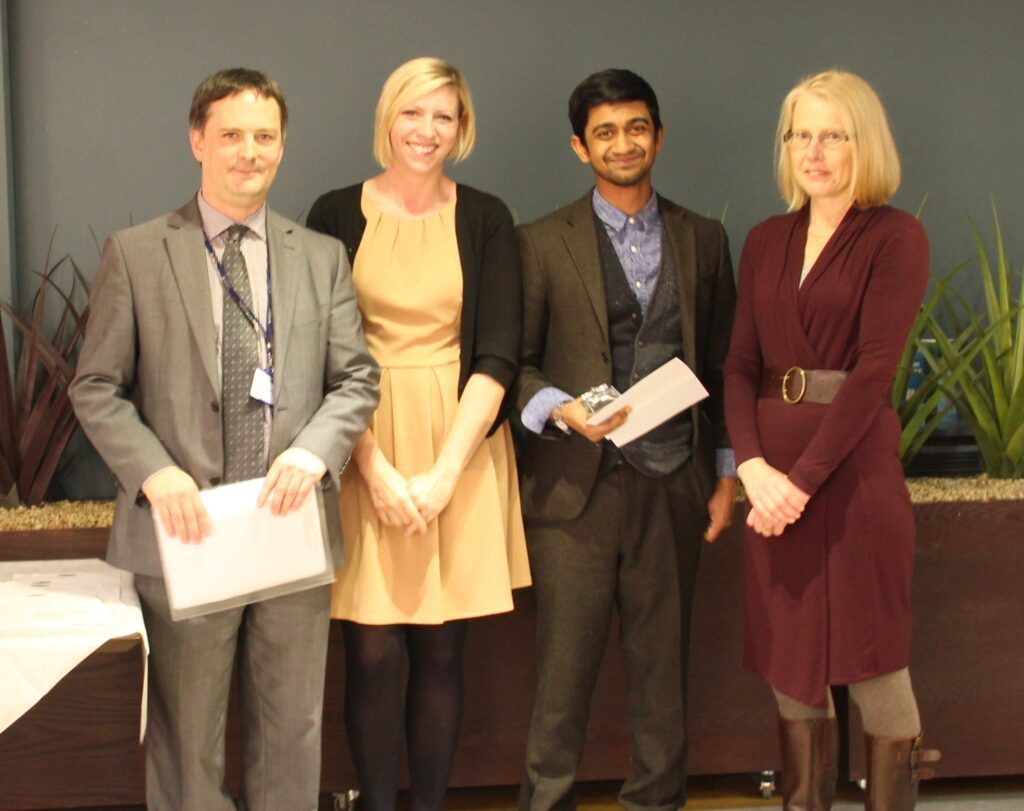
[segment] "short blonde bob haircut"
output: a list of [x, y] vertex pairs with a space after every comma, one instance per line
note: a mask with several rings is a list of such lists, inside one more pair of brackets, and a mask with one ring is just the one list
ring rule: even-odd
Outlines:
[[867, 82], [853, 73], [832, 69], [804, 79], [789, 92], [782, 104], [776, 137], [776, 178], [779, 191], [791, 211], [801, 208], [809, 198], [797, 182], [792, 166], [791, 153], [782, 140], [790, 130], [796, 102], [804, 93], [813, 93], [835, 107], [850, 138], [849, 144], [852, 151], [851, 199], [860, 209], [887, 203], [900, 185], [900, 162], [884, 109], [877, 95]]
[[460, 72], [446, 61], [431, 57], [420, 57], [409, 61], [397, 68], [388, 78], [384, 84], [376, 107], [373, 149], [375, 160], [381, 168], [388, 168], [392, 159], [390, 129], [404, 106], [442, 87], [450, 85], [456, 89], [459, 102], [459, 133], [454, 147], [448, 157], [455, 162], [461, 161], [471, 153], [475, 143], [475, 115], [468, 84]]

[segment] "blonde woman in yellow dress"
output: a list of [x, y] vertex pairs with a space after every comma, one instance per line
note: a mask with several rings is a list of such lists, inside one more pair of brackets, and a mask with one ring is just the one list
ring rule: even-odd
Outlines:
[[[475, 143], [475, 120], [468, 85], [456, 68], [439, 59], [419, 57], [399, 67], [385, 82], [376, 110], [374, 155], [383, 172], [361, 184], [326, 193], [311, 207], [308, 226], [341, 239], [348, 249], [368, 346], [382, 370], [381, 401], [371, 427], [359, 441], [342, 481], [341, 514], [347, 562], [334, 586], [331, 615], [343, 620], [346, 660], [345, 719], [364, 806], [371, 811], [395, 808], [403, 727], [408, 742], [412, 806], [417, 811], [441, 808], [456, 746], [462, 706], [462, 653], [467, 619], [512, 610], [511, 590], [530, 583], [510, 432], [504, 413], [505, 394], [516, 373], [520, 326], [520, 266], [511, 216], [501, 200], [446, 177], [444, 161], [465, 159]], [[409, 655], [409, 679], [403, 708], [403, 657]]]

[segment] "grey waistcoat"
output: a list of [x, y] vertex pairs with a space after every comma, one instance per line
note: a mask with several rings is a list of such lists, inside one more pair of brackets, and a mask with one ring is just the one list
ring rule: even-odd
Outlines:
[[[614, 386], [622, 392], [675, 356], [682, 359], [683, 349], [675, 260], [671, 247], [663, 232], [662, 259], [658, 277], [645, 317], [627, 278], [603, 223], [597, 219], [598, 243], [606, 294]], [[609, 470], [619, 459], [623, 459], [639, 471], [651, 477], [662, 477], [674, 471], [689, 458], [691, 451], [692, 425], [689, 409], [620, 449], [606, 441], [601, 471]]]

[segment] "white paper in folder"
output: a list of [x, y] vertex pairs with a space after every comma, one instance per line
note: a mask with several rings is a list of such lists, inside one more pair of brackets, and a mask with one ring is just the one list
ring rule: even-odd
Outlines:
[[264, 480], [260, 478], [201, 491], [200, 495], [211, 522], [212, 534], [200, 543], [185, 543], [166, 534], [158, 517], [154, 518], [172, 618], [176, 620], [250, 603], [332, 582], [334, 578], [329, 548], [322, 518], [322, 499], [316, 487], [306, 498], [300, 508], [285, 515], [275, 516], [270, 511], [269, 501], [260, 509], [256, 505]]
[[690, 368], [678, 358], [673, 358], [635, 384], [613, 401], [590, 416], [586, 423], [593, 425], [604, 421], [627, 406], [631, 406], [632, 410], [626, 422], [606, 436], [617, 446], [621, 447], [647, 433], [677, 414], [708, 397], [709, 393]]

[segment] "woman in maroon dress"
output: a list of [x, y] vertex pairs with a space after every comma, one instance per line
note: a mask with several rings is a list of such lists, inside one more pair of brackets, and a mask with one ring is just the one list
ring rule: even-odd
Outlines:
[[859, 708], [866, 732], [869, 810], [913, 808], [921, 756], [919, 715], [908, 672], [911, 580], [916, 528], [898, 454], [901, 424], [887, 401], [896, 366], [928, 281], [928, 242], [923, 228], [913, 216], [885, 205], [899, 184], [899, 161], [884, 111], [871, 86], [853, 74], [830, 70], [802, 81], [783, 101], [778, 128], [777, 180], [790, 213], [766, 220], [751, 230], [742, 253], [737, 310], [725, 378], [727, 423], [750, 506], [745, 546], [746, 614], [745, 665], [771, 683], [779, 705], [784, 808], [829, 809], [835, 791], [838, 733], [828, 685], [845, 684]]

